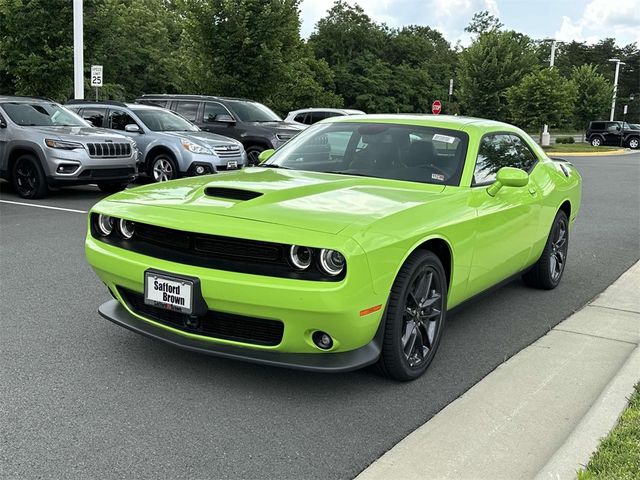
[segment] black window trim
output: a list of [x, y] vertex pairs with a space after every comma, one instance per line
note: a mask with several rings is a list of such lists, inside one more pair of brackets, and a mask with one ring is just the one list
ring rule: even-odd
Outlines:
[[531, 167], [527, 172], [530, 175], [533, 170], [538, 164], [540, 161], [540, 159], [536, 153], [532, 149], [526, 140], [519, 134], [515, 132], [507, 131], [492, 131], [484, 134], [480, 140], [479, 147], [478, 151], [476, 153], [474, 162], [472, 179], [470, 187], [472, 188], [485, 187], [492, 185], [496, 181], [477, 183], [473, 182], [473, 177], [475, 177], [475, 170], [477, 165], [479, 150], [483, 140], [487, 137], [497, 135], [512, 135], [520, 139], [527, 148], [531, 153], [535, 159], [535, 161]]
[[139, 123], [139, 122], [135, 117], [132, 112], [125, 110], [117, 108], [108, 108], [106, 112], [106, 116], [107, 122], [109, 126], [107, 127], [103, 126], [102, 128], [105, 128], [111, 130], [119, 131], [121, 132], [126, 130], [119, 130], [112, 127], [111, 113], [114, 112], [124, 113], [129, 116], [140, 129], [142, 131], [144, 131], [143, 127]]
[[[191, 123], [197, 125], [203, 122], [204, 102], [203, 100], [185, 99], [172, 100], [173, 108], [167, 108], [183, 117]], [[196, 115], [194, 120], [186, 118], [184, 114], [178, 111], [178, 107], [179, 103], [194, 103], [194, 102], [198, 104], [196, 111]]]
[[84, 117], [85, 110], [98, 109], [104, 109], [104, 114], [103, 125], [95, 128], [108, 128], [104, 126], [109, 118], [109, 108], [105, 107], [97, 106], [94, 107], [90, 106], [84, 106], [75, 110], [71, 110], [75, 113], [88, 123], [90, 121]]
[[221, 123], [215, 121], [211, 122], [207, 122], [205, 119], [204, 115], [206, 108], [207, 103], [216, 104], [217, 104], [223, 107], [227, 112], [227, 114], [237, 122], [237, 119], [235, 115], [231, 113], [231, 112], [228, 107], [219, 101], [209, 100], [204, 100], [202, 103], [202, 123], [212, 124], [213, 123]]

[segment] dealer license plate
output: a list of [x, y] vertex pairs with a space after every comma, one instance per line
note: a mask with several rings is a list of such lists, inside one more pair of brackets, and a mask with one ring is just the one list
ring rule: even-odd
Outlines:
[[237, 169], [238, 166], [237, 161], [231, 161], [227, 162], [227, 169]]
[[193, 307], [193, 282], [188, 280], [177, 277], [171, 277], [151, 272], [145, 272], [145, 304], [181, 313], [191, 314]]

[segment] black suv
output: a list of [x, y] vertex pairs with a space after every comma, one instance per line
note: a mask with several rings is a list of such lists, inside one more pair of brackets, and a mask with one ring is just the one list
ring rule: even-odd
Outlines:
[[154, 105], [169, 109], [178, 113], [199, 127], [203, 130], [239, 140], [243, 145], [246, 151], [249, 165], [257, 165], [258, 157], [263, 150], [278, 148], [307, 127], [285, 122], [275, 113], [263, 104], [245, 99], [197, 95], [173, 95], [158, 94], [154, 95], [144, 95], [136, 100], [137, 103]]
[[591, 121], [586, 133], [586, 138], [589, 143], [594, 146], [608, 145], [619, 146], [625, 146], [637, 150], [640, 146], [640, 129], [635, 128], [626, 122], [614, 121]]

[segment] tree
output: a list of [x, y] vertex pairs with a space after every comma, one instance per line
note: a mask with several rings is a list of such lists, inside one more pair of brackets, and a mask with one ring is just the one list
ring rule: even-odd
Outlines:
[[571, 78], [576, 88], [577, 93], [574, 108], [574, 125], [577, 129], [584, 130], [588, 125], [590, 121], [605, 118], [612, 98], [612, 86], [603, 75], [600, 74], [595, 66], [590, 64], [586, 64], [579, 67], [573, 67]]
[[541, 129], [544, 124], [559, 126], [565, 126], [573, 123], [573, 108], [576, 96], [575, 85], [570, 81], [561, 76], [556, 68], [546, 68], [526, 75], [521, 82], [507, 90], [507, 96], [511, 113], [511, 119], [522, 128]]
[[481, 11], [475, 13], [469, 25], [463, 30], [466, 32], [479, 35], [486, 33], [499, 31], [504, 25], [500, 22], [498, 18], [492, 15], [487, 11]]
[[537, 67], [537, 62], [531, 39], [523, 35], [510, 31], [504, 32], [492, 31], [487, 33], [483, 33], [466, 49], [459, 56], [458, 78], [459, 92], [458, 96], [462, 112], [468, 115], [481, 117], [504, 121], [509, 118], [507, 99], [507, 89], [518, 83], [523, 77]]

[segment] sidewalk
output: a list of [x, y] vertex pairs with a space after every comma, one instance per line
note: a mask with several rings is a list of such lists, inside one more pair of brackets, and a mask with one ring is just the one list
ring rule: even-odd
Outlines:
[[592, 302], [555, 327], [546, 335], [510, 359], [394, 447], [360, 474], [356, 480], [409, 479], [575, 479], [576, 471], [587, 463], [598, 442], [615, 424], [640, 376], [640, 261]]

